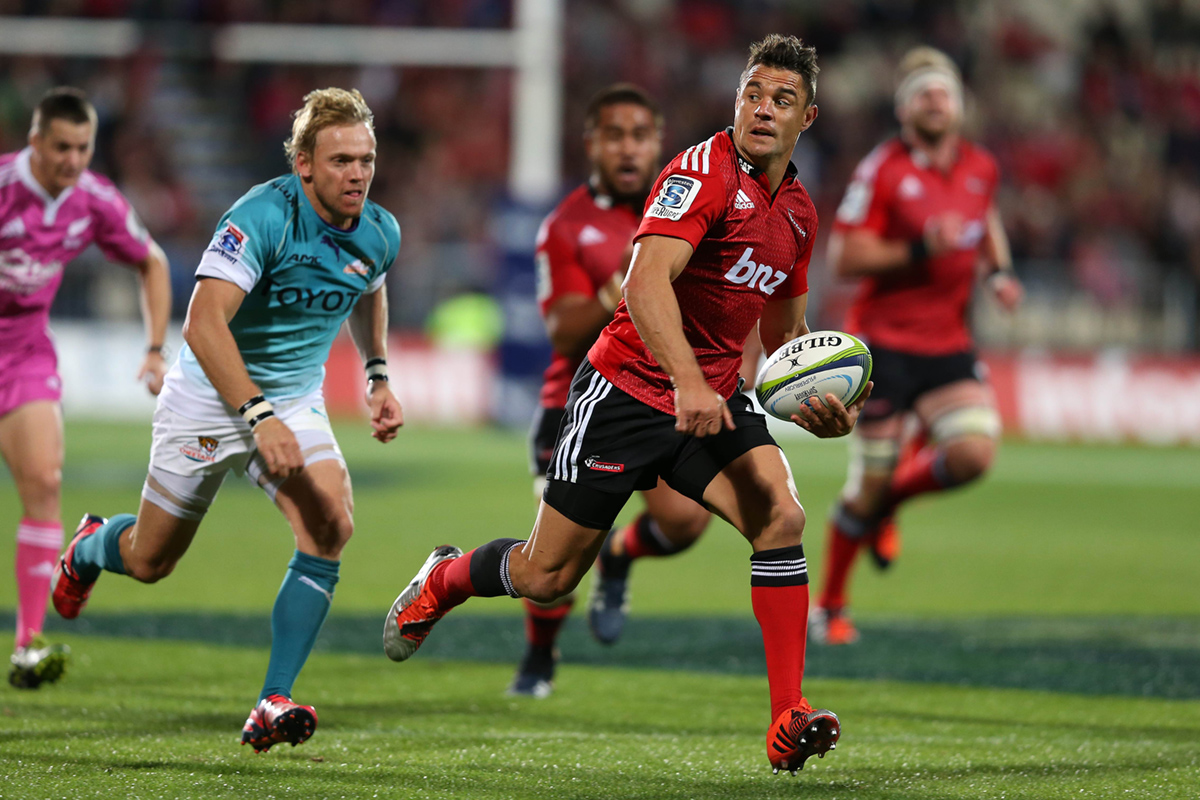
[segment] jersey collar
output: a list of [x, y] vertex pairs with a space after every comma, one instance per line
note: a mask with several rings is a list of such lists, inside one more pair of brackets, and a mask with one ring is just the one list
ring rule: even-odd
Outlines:
[[[764, 171], [756, 167], [743, 157], [733, 140], [733, 126], [728, 126], [725, 130], [725, 134], [729, 137], [731, 146], [741, 170], [753, 179], [759, 182], [769, 192]], [[789, 160], [784, 178], [780, 185], [781, 189], [790, 179], [795, 179], [798, 171], [795, 165]]]

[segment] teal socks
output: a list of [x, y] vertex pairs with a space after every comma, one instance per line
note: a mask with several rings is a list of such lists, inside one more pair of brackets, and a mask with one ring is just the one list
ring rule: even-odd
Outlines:
[[82, 581], [90, 583], [96, 581], [103, 570], [126, 575], [119, 548], [119, 536], [136, 522], [136, 516], [131, 514], [117, 514], [110, 519], [93, 534], [82, 539], [75, 547], [71, 562], [71, 567]]
[[272, 647], [267, 673], [260, 700], [274, 694], [290, 697], [294, 682], [307, 659], [329, 610], [335, 586], [338, 580], [340, 562], [328, 560], [296, 551], [280, 588], [272, 613]]

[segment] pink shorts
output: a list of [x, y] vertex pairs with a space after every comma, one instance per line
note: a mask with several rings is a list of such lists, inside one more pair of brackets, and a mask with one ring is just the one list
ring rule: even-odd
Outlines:
[[0, 347], [0, 418], [23, 405], [40, 400], [61, 401], [61, 380], [57, 370], [57, 357], [52, 343], [47, 335], [34, 339]]

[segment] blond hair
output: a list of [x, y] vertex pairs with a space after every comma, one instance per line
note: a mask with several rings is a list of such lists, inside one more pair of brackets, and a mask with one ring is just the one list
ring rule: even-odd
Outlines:
[[303, 107], [295, 112], [291, 137], [284, 142], [285, 153], [294, 172], [297, 155], [301, 153], [312, 155], [318, 132], [328, 127], [364, 123], [373, 133], [373, 114], [360, 92], [355, 89], [347, 90], [331, 87], [312, 91], [305, 96]]
[[961, 81], [961, 76], [957, 67], [951, 58], [941, 50], [928, 46], [918, 46], [908, 51], [900, 61], [898, 75], [901, 81], [915, 71], [923, 69], [934, 68], [948, 72]]
[[963, 107], [963, 86], [961, 74], [952, 59], [942, 51], [928, 46], [920, 46], [910, 50], [901, 60], [898, 71], [899, 79], [894, 97], [895, 106], [898, 112], [920, 91], [932, 83], [943, 85], [955, 102], [960, 113]]

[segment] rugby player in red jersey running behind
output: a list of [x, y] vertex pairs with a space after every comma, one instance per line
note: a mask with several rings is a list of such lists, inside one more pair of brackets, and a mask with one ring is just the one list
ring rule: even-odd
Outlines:
[[[918, 494], [941, 491], [979, 479], [991, 465], [1000, 424], [993, 397], [977, 364], [967, 323], [968, 306], [983, 262], [997, 300], [1010, 311], [1021, 301], [1022, 289], [1012, 271], [1006, 236], [992, 200], [999, 175], [991, 155], [962, 137], [962, 85], [956, 67], [944, 53], [924, 46], [909, 53], [902, 62], [895, 102], [902, 133], [880, 145], [860, 163], [841, 205], [829, 247], [830, 261], [840, 277], [862, 279], [846, 325], [872, 348], [876, 390], [865, 406], [852, 449], [848, 481], [830, 522], [823, 588], [811, 622], [814, 640], [847, 645], [859, 637], [845, 610], [849, 574], [861, 545], [867, 542], [878, 565], [886, 568], [899, 551], [894, 516], [897, 506]], [[923, 431], [900, 454], [905, 422], [914, 412]]]
[[[655, 487], [659, 479], [728, 520], [751, 542], [751, 601], [763, 635], [773, 722], [767, 732], [767, 752], [772, 768], [795, 771], [810, 757], [834, 748], [841, 726], [833, 712], [813, 709], [801, 692], [807, 624], [808, 576], [801, 540], [805, 519], [786, 460], [747, 398], [737, 392], [742, 346], [756, 323], [766, 352], [806, 332], [807, 269], [817, 228], [815, 209], [789, 161], [798, 136], [815, 121], [815, 51], [794, 37], [772, 35], [753, 45], [736, 93], [734, 125], [679, 154], [660, 175], [638, 231], [623, 300], [575, 376], [535, 527], [529, 540], [497, 539], [464, 555], [456, 547], [438, 547], [392, 607], [385, 622], [384, 647], [389, 657], [400, 662], [414, 654], [438, 618], [471, 596], [524, 596], [546, 603], [571, 591], [590, 567], [612, 522], [633, 491]], [[831, 394], [792, 418], [820, 438], [849, 434], [863, 403], [843, 407]]]
[[[535, 472], [535, 492], [541, 496], [575, 373], [602, 329], [610, 322], [621, 297], [621, 286], [645, 202], [659, 167], [662, 142], [662, 116], [656, 101], [632, 84], [615, 84], [595, 94], [586, 112], [584, 140], [592, 172], [588, 182], [571, 192], [542, 223], [537, 242], [538, 302], [554, 352], [544, 376], [539, 407], [531, 431], [532, 462]], [[597, 561], [599, 571], [588, 604], [588, 622], [594, 636], [604, 644], [613, 644], [621, 634], [628, 605], [628, 576], [632, 562], [638, 558], [672, 555], [687, 549], [705, 531], [711, 513], [662, 482], [643, 493], [647, 509], [627, 526], [609, 531]], [[542, 698], [550, 694], [558, 658], [556, 640], [573, 604], [573, 592], [547, 604], [525, 598], [527, 648], [508, 693]]]

